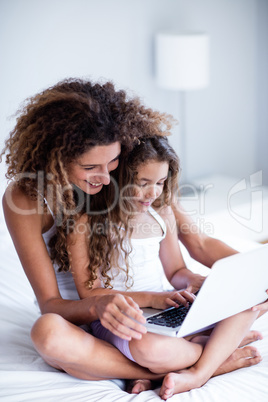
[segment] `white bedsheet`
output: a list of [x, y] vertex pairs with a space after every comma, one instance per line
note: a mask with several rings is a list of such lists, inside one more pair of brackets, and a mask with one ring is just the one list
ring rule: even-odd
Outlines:
[[[159, 390], [147, 391], [137, 395], [129, 395], [121, 389], [122, 381], [85, 381], [74, 378], [64, 373], [59, 372], [46, 364], [33, 348], [30, 337], [30, 328], [39, 315], [34, 295], [22, 269], [1, 216], [0, 229], [0, 333], [0, 400], [4, 402], [19, 401], [46, 402], [50, 401], [67, 402], [89, 402], [105, 401], [114, 402], [131, 402], [160, 401], [158, 394]], [[262, 362], [253, 367], [241, 369], [209, 380], [202, 388], [171, 397], [169, 402], [268, 402], [268, 322], [266, 314], [254, 323], [254, 328], [263, 332], [264, 339], [255, 343], [263, 357]], [[252, 246], [244, 242], [237, 242], [237, 248], [246, 249]]]

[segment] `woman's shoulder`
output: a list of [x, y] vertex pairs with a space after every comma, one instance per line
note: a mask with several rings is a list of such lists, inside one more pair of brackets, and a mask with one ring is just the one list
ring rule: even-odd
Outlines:
[[5, 220], [10, 231], [13, 233], [19, 234], [20, 238], [22, 239], [26, 231], [30, 231], [34, 235], [41, 234], [44, 228], [51, 226], [51, 222], [46, 221], [51, 217], [43, 213], [41, 201], [37, 197], [35, 199], [26, 193], [14, 183], [10, 183], [4, 193], [2, 201]]
[[23, 211], [28, 212], [26, 211], [30, 211], [32, 212], [37, 209], [38, 203], [38, 197], [35, 199], [29, 195], [24, 192], [15, 182], [11, 182], [7, 187], [4, 193], [2, 200], [4, 209], [19, 213]]

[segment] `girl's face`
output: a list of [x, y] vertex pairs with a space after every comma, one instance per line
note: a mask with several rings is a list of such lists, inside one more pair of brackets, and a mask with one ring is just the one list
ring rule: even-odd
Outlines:
[[153, 202], [162, 194], [165, 181], [168, 176], [169, 164], [166, 162], [150, 161], [147, 163], [142, 165], [138, 170], [135, 183], [137, 189], [135, 193], [135, 205], [139, 212], [146, 212]]
[[110, 171], [111, 171], [117, 168], [119, 162], [119, 158], [121, 150], [121, 146], [119, 142], [116, 142], [109, 145], [99, 146], [95, 146], [83, 154], [74, 161], [70, 163], [67, 170], [68, 172], [70, 182], [78, 187], [86, 193], [92, 195], [97, 193], [102, 190], [103, 185], [108, 185], [110, 182]]

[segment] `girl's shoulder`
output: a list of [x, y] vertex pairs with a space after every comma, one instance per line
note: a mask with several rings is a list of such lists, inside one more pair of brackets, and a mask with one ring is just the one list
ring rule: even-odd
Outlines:
[[174, 214], [172, 209], [171, 206], [164, 206], [157, 209], [155, 207], [154, 209], [158, 215], [159, 215], [165, 226], [165, 231], [163, 232], [167, 233], [174, 230], [175, 227], [176, 229], [176, 222]]
[[85, 213], [75, 219], [75, 225], [86, 224], [89, 222], [89, 216]]
[[175, 219], [173, 211], [171, 207], [172, 206], [165, 206], [167, 205], [157, 208], [151, 208], [165, 221], [169, 220], [167, 221], [173, 220]]

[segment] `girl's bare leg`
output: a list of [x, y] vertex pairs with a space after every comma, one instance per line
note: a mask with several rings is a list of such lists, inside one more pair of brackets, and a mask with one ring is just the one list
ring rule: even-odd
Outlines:
[[[251, 346], [243, 348], [242, 347], [252, 342], [262, 339], [261, 333], [257, 331], [249, 331], [242, 341], [239, 346], [232, 354], [216, 371], [213, 375], [214, 376], [233, 371], [243, 367], [247, 367], [258, 363], [260, 358], [256, 348]], [[153, 382], [147, 379], [131, 380], [128, 385], [128, 392], [135, 393], [139, 393], [146, 390], [153, 389]], [[189, 338], [192, 342], [199, 343], [204, 348], [209, 338], [209, 335], [203, 335], [199, 334]], [[211, 334], [211, 330], [204, 332]], [[159, 386], [159, 382], [155, 385]]]
[[[191, 390], [191, 389], [200, 387], [205, 383], [214, 375], [218, 375], [231, 370], [223, 370], [222, 367], [235, 350], [240, 344], [242, 340], [248, 332], [250, 327], [257, 317], [258, 313], [248, 310], [228, 318], [218, 323], [212, 332], [201, 356], [197, 363], [187, 370], [183, 370], [177, 373], [170, 373], [164, 378], [162, 386], [160, 390], [160, 396], [165, 400], [169, 398], [174, 394]], [[257, 362], [262, 360], [256, 351], [256, 358]], [[251, 347], [246, 347], [243, 349], [250, 348]], [[254, 356], [253, 358], [248, 360], [254, 360]]]
[[88, 380], [99, 380], [116, 378], [137, 379], [148, 379], [157, 380], [163, 378], [163, 375], [154, 374], [148, 370], [137, 365], [126, 358], [115, 348], [106, 342], [99, 340], [88, 334], [80, 328], [66, 321], [60, 316], [56, 314], [45, 314], [36, 321], [31, 332], [33, 342], [37, 350], [48, 364], [58, 369], [66, 372], [75, 377]]
[[149, 379], [156, 379], [164, 377], [156, 375], [132, 362], [124, 356], [113, 346], [92, 336], [80, 328], [70, 323], [57, 314], [45, 314], [39, 318], [32, 328], [31, 336], [35, 347], [39, 353], [48, 364], [73, 376], [81, 379], [90, 380], [97, 380], [121, 378], [136, 379], [140, 378]]
[[158, 374], [167, 373], [171, 371], [178, 370], [191, 366], [197, 362], [201, 355], [203, 350], [203, 342], [198, 340], [196, 342], [192, 342], [183, 338], [169, 337], [148, 332], [139, 340], [132, 339], [129, 343], [130, 351], [135, 361], [140, 365], [147, 368], [152, 372]]
[[[140, 365], [147, 368], [154, 373], [160, 374], [167, 373], [171, 371], [176, 371], [187, 368], [195, 364], [200, 357], [203, 350], [208, 341], [209, 337], [207, 334], [211, 334], [213, 332], [210, 330], [197, 335], [193, 335], [183, 338], [169, 337], [155, 334], [149, 332], [143, 336], [141, 340], [132, 339], [129, 343], [130, 351], [135, 361]], [[244, 345], [261, 338], [261, 334], [256, 331], [250, 331], [244, 338], [242, 342], [238, 346]], [[229, 361], [228, 367], [225, 367], [226, 371], [231, 369], [234, 364], [235, 358]], [[239, 358], [240, 353], [238, 352], [235, 357]]]

